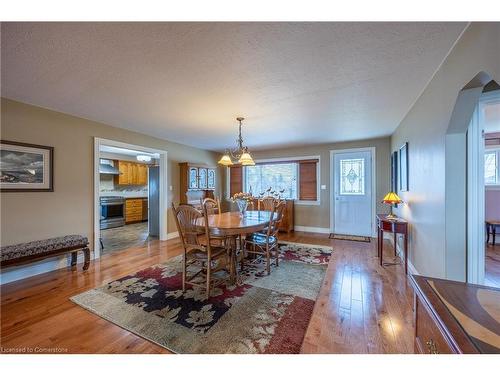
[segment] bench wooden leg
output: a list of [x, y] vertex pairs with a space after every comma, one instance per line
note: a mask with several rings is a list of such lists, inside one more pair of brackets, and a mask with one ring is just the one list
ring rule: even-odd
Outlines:
[[84, 263], [83, 270], [87, 270], [89, 268], [90, 260], [90, 251], [88, 247], [87, 247], [83, 249], [82, 250], [84, 254]]
[[77, 251], [75, 251], [71, 253], [71, 267], [74, 267], [77, 263]]

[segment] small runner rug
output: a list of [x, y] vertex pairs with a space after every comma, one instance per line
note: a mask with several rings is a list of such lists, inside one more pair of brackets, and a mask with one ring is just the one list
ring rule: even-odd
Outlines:
[[204, 301], [204, 290], [197, 288], [188, 288], [183, 294], [181, 256], [175, 257], [166, 263], [153, 266], [70, 298], [72, 301], [97, 315], [114, 323], [173, 352], [180, 353], [299, 353], [301, 346], [332, 251], [331, 247], [290, 243], [280, 243], [280, 262], [278, 267], [272, 266], [270, 275], [266, 274], [261, 265], [247, 266], [241, 274], [237, 285], [222, 285], [213, 289], [210, 299]]
[[337, 234], [332, 233], [329, 237], [331, 239], [346, 240], [350, 241], [363, 242], [371, 242], [371, 238], [370, 237], [362, 236], [349, 235]]

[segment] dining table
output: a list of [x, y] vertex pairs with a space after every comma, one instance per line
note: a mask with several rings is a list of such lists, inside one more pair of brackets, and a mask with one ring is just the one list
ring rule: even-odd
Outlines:
[[227, 212], [216, 214], [208, 215], [207, 218], [201, 217], [196, 220], [196, 226], [201, 230], [205, 231], [205, 220], [208, 220], [209, 232], [213, 235], [226, 238], [226, 245], [230, 254], [230, 278], [233, 283], [237, 277], [237, 266], [238, 238], [240, 239], [239, 244], [241, 251], [243, 248], [242, 236], [263, 230], [269, 226], [272, 211], [256, 210], [258, 211], [245, 211], [244, 213], [236, 212]]

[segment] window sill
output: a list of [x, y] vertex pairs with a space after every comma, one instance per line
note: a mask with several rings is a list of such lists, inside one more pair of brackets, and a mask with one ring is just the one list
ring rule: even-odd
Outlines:
[[295, 200], [295, 204], [297, 205], [312, 206], [318, 206], [322, 203], [318, 200], [314, 201], [298, 200]]
[[485, 190], [487, 191], [489, 190], [494, 191], [500, 191], [500, 184], [496, 185], [485, 185]]

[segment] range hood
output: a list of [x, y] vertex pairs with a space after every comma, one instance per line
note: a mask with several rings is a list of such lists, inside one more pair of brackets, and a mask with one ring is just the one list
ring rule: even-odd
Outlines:
[[113, 166], [109, 164], [105, 164], [101, 163], [99, 165], [99, 170], [100, 174], [119, 175], [121, 174], [118, 169]]

